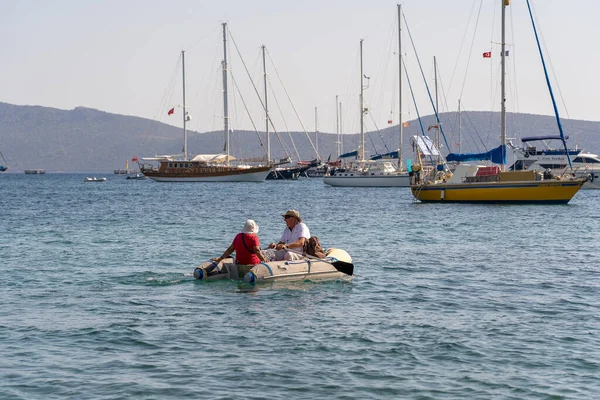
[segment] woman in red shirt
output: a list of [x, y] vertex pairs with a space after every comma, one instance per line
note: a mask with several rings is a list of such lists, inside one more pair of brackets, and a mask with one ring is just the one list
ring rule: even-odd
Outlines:
[[220, 262], [234, 252], [236, 255], [235, 259], [237, 264], [252, 265], [258, 264], [261, 262], [267, 262], [261, 251], [259, 239], [257, 235], [259, 228], [254, 220], [249, 219], [245, 223], [241, 232], [236, 235], [232, 243], [221, 257], [212, 259], [213, 261]]

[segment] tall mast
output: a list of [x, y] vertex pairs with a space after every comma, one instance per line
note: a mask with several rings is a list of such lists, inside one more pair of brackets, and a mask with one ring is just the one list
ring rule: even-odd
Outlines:
[[363, 92], [364, 88], [363, 83], [363, 38], [360, 41], [360, 101], [360, 131], [361, 143], [359, 156], [361, 161], [364, 161], [364, 129], [363, 125], [364, 121], [364, 111]]
[[[437, 111], [435, 111], [439, 114], [438, 93], [437, 65], [436, 57], [434, 55], [434, 72], [435, 94], [435, 107]], [[440, 126], [439, 128], [440, 123], [439, 122], [435, 125], [437, 125], [435, 129], [436, 134], [435, 135], [435, 144], [439, 153], [440, 143], [440, 137], [439, 132]], [[438, 155], [438, 163], [441, 156]]]
[[398, 44], [399, 66], [399, 73], [398, 77], [399, 87], [399, 141], [398, 164], [398, 169], [399, 173], [402, 169], [403, 163], [403, 127], [402, 104], [402, 58], [401, 35], [401, 6], [402, 5], [398, 4]]
[[315, 139], [316, 151], [319, 158], [320, 159], [319, 153], [318, 136], [318, 109], [319, 108], [315, 107]]
[[183, 159], [186, 160], [188, 159], [187, 152], [187, 129], [186, 125], [187, 121], [186, 96], [185, 73], [185, 51], [183, 50], [181, 51], [182, 61], [182, 71], [183, 93], [183, 125], [184, 141], [183, 152]]
[[339, 97], [337, 94], [336, 97], [335, 105], [336, 111], [336, 138], [337, 152], [337, 156], [338, 160], [341, 153], [340, 144], [340, 133], [339, 112], [339, 103], [338, 99]]
[[340, 155], [344, 153], [343, 142], [343, 127], [342, 108], [342, 104], [340, 101], [339, 106], [339, 120], [340, 144]]
[[223, 23], [223, 48], [224, 54], [222, 64], [223, 88], [224, 125], [225, 143], [227, 159], [227, 164], [229, 164], [229, 157], [230, 153], [229, 138], [228, 103], [227, 75], [228, 66], [227, 63], [227, 23]]
[[[504, 159], [504, 155], [506, 143], [506, 102], [505, 79], [505, 10], [507, 5], [508, 7], [509, 0], [501, 0], [502, 8], [501, 43], [501, 147], [503, 155], [502, 159]], [[506, 165], [502, 164], [502, 170], [505, 171], [505, 166]]]
[[264, 84], [264, 106], [265, 110], [266, 128], [267, 154], [267, 158], [270, 162], [271, 158], [270, 144], [269, 123], [269, 118], [267, 98], [267, 75], [266, 71], [265, 52], [265, 47], [263, 44], [262, 49], [263, 66]]
[[458, 103], [458, 149], [459, 147], [458, 153], [462, 153], [461, 140], [461, 103], [460, 105], [461, 102], [459, 98]]

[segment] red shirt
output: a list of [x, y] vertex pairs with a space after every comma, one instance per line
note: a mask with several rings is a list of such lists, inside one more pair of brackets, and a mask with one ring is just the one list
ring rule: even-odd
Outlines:
[[260, 246], [258, 237], [254, 234], [246, 234], [238, 233], [233, 241], [233, 245], [235, 250], [237, 263], [242, 264], [248, 264], [252, 265], [261, 263], [257, 255], [253, 253], [254, 246], [258, 247]]

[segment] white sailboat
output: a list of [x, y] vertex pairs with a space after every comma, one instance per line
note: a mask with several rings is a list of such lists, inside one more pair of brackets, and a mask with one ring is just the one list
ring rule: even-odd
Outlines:
[[236, 159], [230, 154], [227, 77], [228, 73], [227, 54], [227, 23], [223, 23], [223, 33], [224, 55], [222, 63], [223, 89], [224, 127], [226, 154], [200, 154], [188, 159], [187, 142], [187, 122], [191, 119], [186, 109], [185, 96], [185, 52], [181, 51], [182, 61], [183, 83], [183, 128], [184, 136], [183, 155], [173, 156], [169, 155], [141, 158], [145, 163], [139, 165], [141, 173], [153, 180], [160, 182], [257, 182], [264, 181], [271, 169], [271, 164], [266, 158], [263, 164], [255, 165], [232, 163]]
[[402, 100], [402, 62], [401, 39], [401, 5], [398, 5], [398, 19], [399, 73], [399, 133], [400, 145], [397, 154], [398, 161], [396, 166], [391, 160], [377, 161], [372, 159], [368, 160], [365, 159], [365, 147], [364, 116], [367, 110], [364, 106], [364, 92], [363, 53], [362, 48], [363, 40], [360, 41], [360, 109], [360, 137], [361, 143], [357, 154], [358, 158], [356, 162], [348, 167], [336, 168], [331, 170], [323, 176], [324, 183], [333, 186], [358, 187], [410, 187], [410, 177], [408, 171], [402, 169], [403, 159], [402, 155], [403, 141]]

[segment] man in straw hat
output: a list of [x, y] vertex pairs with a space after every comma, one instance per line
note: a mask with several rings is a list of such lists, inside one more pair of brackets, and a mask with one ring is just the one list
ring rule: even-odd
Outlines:
[[301, 256], [293, 252], [302, 252], [305, 244], [310, 237], [310, 231], [306, 224], [303, 223], [298, 210], [287, 210], [282, 216], [286, 224], [280, 240], [277, 244], [273, 243], [269, 244], [269, 249], [273, 249], [274, 259], [279, 260], [287, 259], [285, 260], [300, 259]]

